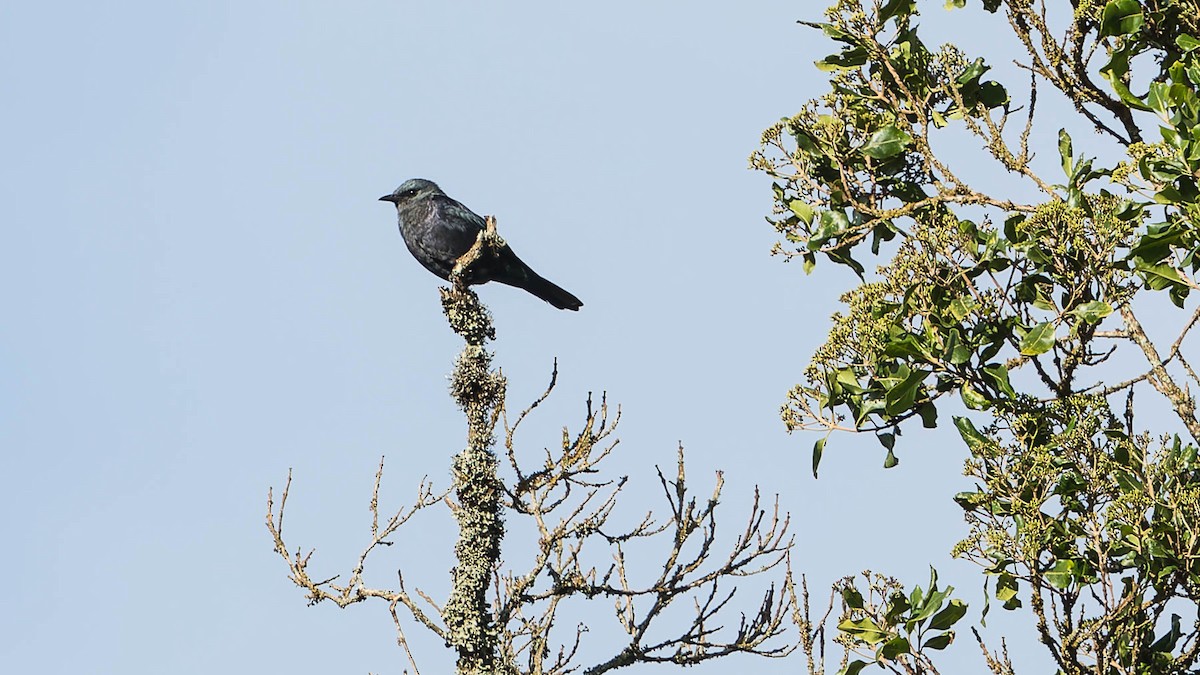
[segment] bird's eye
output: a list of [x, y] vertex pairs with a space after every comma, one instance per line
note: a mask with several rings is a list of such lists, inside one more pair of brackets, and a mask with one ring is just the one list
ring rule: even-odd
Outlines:
[[404, 195], [406, 198], [411, 197], [416, 195], [418, 191], [418, 189], [414, 188], [406, 191], [405, 191]]

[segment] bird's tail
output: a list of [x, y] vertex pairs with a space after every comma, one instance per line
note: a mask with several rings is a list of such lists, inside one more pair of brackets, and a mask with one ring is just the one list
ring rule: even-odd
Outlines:
[[559, 309], [567, 309], [575, 311], [581, 308], [583, 304], [576, 296], [539, 275], [506, 246], [497, 256], [498, 267], [489, 275], [490, 280], [523, 289]]
[[531, 273], [524, 281], [522, 288], [559, 309], [579, 310], [583, 303], [575, 296], [569, 292], [535, 273]]
[[527, 266], [524, 266], [523, 274], [515, 275], [511, 278], [498, 278], [494, 280], [516, 287], [521, 288], [559, 309], [578, 310], [583, 304], [576, 296], [539, 275]]

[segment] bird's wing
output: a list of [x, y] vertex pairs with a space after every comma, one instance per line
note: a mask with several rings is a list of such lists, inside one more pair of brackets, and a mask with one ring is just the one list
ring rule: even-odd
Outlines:
[[408, 206], [401, 214], [401, 232], [411, 253], [426, 268], [443, 279], [447, 279], [455, 261], [470, 249], [484, 225], [484, 220], [456, 201], [443, 195], [436, 195]]
[[459, 202], [449, 197], [442, 195], [434, 196], [438, 209], [445, 220], [469, 230], [474, 230], [473, 235], [485, 227], [486, 222], [484, 218], [475, 213]]

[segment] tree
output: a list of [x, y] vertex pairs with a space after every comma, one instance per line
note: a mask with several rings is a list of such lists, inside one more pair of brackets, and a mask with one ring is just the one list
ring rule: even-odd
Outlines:
[[[564, 428], [559, 452], [534, 459], [515, 440], [522, 421], [553, 392], [557, 368], [544, 394], [509, 423], [505, 402], [506, 379], [493, 367], [486, 341], [496, 338], [491, 316], [461, 280], [474, 262], [505, 247], [489, 217], [487, 228], [454, 268], [452, 289], [441, 289], [443, 310], [452, 328], [466, 342], [454, 369], [450, 391], [467, 419], [467, 447], [453, 457], [451, 489], [440, 494], [423, 481], [412, 503], [381, 523], [379, 502], [384, 465], [381, 459], [370, 500], [370, 538], [345, 580], [311, 576], [312, 551], [290, 550], [284, 539], [284, 513], [291, 487], [290, 473], [276, 510], [273, 490], [268, 493], [266, 523], [276, 551], [288, 566], [290, 580], [304, 591], [311, 605], [329, 601], [343, 608], [372, 599], [386, 602], [412, 671], [420, 672], [405, 636], [405, 627], [414, 624], [434, 633], [456, 652], [458, 674], [552, 675], [580, 671], [596, 675], [639, 663], [693, 664], [738, 653], [782, 657], [794, 649], [785, 638], [794, 598], [787, 556], [792, 544], [787, 515], [754, 497], [746, 524], [729, 542], [717, 536], [718, 508], [724, 480], [719, 471], [709, 497], [697, 497], [687, 480], [682, 446], [673, 473], [657, 472], [669, 515], [657, 519], [652, 512], [624, 528], [612, 517], [628, 478], [604, 478], [600, 466], [618, 444], [612, 436], [620, 419], [603, 398], [596, 407], [589, 395], [582, 425], [574, 435]], [[373, 588], [366, 579], [367, 560], [401, 533], [402, 526], [421, 510], [444, 505], [452, 511], [459, 528], [450, 596], [441, 604], [419, 589], [409, 590], [402, 569], [395, 588]], [[587, 625], [569, 622], [568, 606], [579, 599], [611, 602], [624, 642], [614, 645], [586, 645]], [[522, 571], [503, 569], [500, 555], [506, 531], [516, 526], [533, 531], [533, 563]], [[734, 596], [741, 579], [771, 572], [775, 577], [757, 603], [733, 617]], [[494, 443], [497, 425], [502, 424], [510, 480], [501, 479]], [[603, 655], [584, 668], [584, 653]], [[657, 545], [658, 559], [645, 552]]]
[[[970, 454], [966, 469], [976, 488], [953, 497], [964, 511], [969, 529], [953, 553], [978, 563], [995, 599], [1007, 610], [1031, 612], [1038, 639], [1062, 673], [1195, 673], [1200, 655], [1200, 422], [1191, 388], [1200, 382], [1188, 356], [1190, 332], [1200, 320], [1200, 310], [1187, 307], [1200, 265], [1200, 50], [1200, 5], [1194, 0], [1082, 0], [1053, 4], [1028, 0], [982, 0], [990, 34], [1015, 37], [1023, 81], [997, 82], [985, 61], [952, 44], [932, 50], [919, 35], [915, 0], [838, 0], [815, 27], [840, 47], [816, 66], [830, 74], [831, 90], [765, 132], [751, 165], [774, 178], [775, 226], [783, 239], [775, 251], [811, 272], [820, 258], [851, 269], [862, 282], [841, 297], [846, 307], [782, 408], [787, 428], [823, 431], [813, 450], [814, 475], [832, 431], [873, 433], [886, 450], [885, 466], [895, 466], [898, 437], [936, 426], [947, 409]], [[911, 603], [894, 585], [873, 583], [875, 603], [849, 583], [843, 585], [840, 639], [857, 658], [843, 660], [842, 673], [856, 673], [872, 661], [894, 672], [936, 672], [929, 655], [941, 645], [908, 640], [899, 608]], [[1064, 127], [1055, 148], [1031, 148], [1038, 102], [1048, 89], [1066, 98], [1081, 124], [1097, 133], [1083, 151]], [[982, 181], [969, 182], [947, 147], [965, 138], [979, 147], [975, 168], [986, 163], [1023, 181], [1018, 189], [999, 193]], [[973, 630], [991, 672], [1014, 672], [1004, 650], [990, 650], [979, 630]], [[892, 257], [870, 273], [860, 261], [866, 253]], [[1145, 411], [1170, 413], [1157, 429], [1144, 427]], [[821, 621], [801, 625], [812, 637]], [[1059, 158], [1043, 167], [1035, 156]]]

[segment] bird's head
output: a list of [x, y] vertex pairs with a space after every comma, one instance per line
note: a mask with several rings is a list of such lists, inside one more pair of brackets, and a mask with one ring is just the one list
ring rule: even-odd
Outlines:
[[379, 201], [388, 201], [400, 206], [406, 203], [435, 194], [441, 194], [441, 190], [434, 182], [424, 179], [415, 178], [407, 180], [395, 189], [393, 193], [381, 197]]

